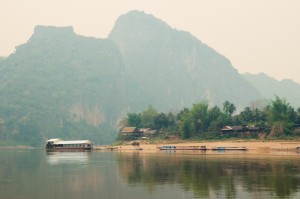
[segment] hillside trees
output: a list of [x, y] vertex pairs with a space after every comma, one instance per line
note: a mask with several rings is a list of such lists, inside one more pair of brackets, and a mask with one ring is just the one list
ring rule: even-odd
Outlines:
[[146, 110], [141, 113], [127, 113], [127, 117], [121, 121], [120, 126], [121, 128], [125, 126], [130, 126], [134, 127], [143, 128], [166, 129], [171, 129], [175, 130], [176, 126], [176, 119], [174, 114], [172, 113], [165, 114], [164, 112], [158, 113], [157, 111], [154, 107], [150, 106], [148, 106], [147, 110]]
[[265, 130], [269, 135], [269, 137], [288, 136], [292, 134], [294, 129], [300, 122], [300, 108], [298, 108], [296, 112], [292, 106], [283, 99], [276, 96], [275, 99], [270, 101], [266, 107], [258, 106], [260, 107], [254, 106], [246, 107], [239, 114], [233, 115], [236, 109], [235, 105], [229, 101], [225, 101], [223, 104], [222, 110], [217, 106], [209, 107], [208, 103], [204, 101], [195, 104], [190, 108], [185, 108], [181, 110], [175, 115], [172, 113], [167, 114], [163, 113], [157, 113], [153, 107], [149, 106], [147, 110], [141, 113], [128, 113], [127, 124], [138, 127], [153, 128], [159, 132], [166, 131], [179, 134], [182, 138], [187, 139], [194, 137], [201, 137], [203, 138], [210, 133], [218, 133], [224, 126], [231, 125], [239, 125], [253, 127], [259, 127]]
[[172, 113], [167, 114], [163, 113], [157, 113], [155, 109], [150, 105], [147, 110], [140, 113], [128, 113], [124, 123], [128, 126], [131, 126], [147, 128], [154, 128], [158, 130], [166, 130], [173, 133], [180, 133], [183, 138], [188, 138], [200, 136], [205, 132], [212, 132], [217, 131], [225, 125], [227, 120], [231, 120], [231, 115], [235, 108], [234, 104], [228, 102], [229, 107], [229, 111], [225, 113], [221, 111], [219, 107], [215, 106], [210, 109], [207, 102], [203, 101], [195, 104], [190, 108], [192, 109], [185, 108], [180, 111], [175, 115]]
[[299, 127], [300, 127], [300, 108], [298, 108], [296, 114], [296, 126]]

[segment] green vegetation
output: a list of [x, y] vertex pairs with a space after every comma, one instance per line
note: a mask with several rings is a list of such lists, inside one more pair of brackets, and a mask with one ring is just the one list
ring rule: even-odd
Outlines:
[[58, 137], [64, 139], [91, 139], [97, 144], [105, 144], [110, 143], [114, 140], [117, 133], [114, 124], [125, 105], [124, 95], [123, 72], [123, 67], [117, 47], [111, 41], [78, 36], [73, 32], [71, 27], [62, 28], [50, 27], [36, 27], [34, 34], [26, 44], [18, 47], [15, 53], [4, 59], [0, 59], [0, 145], [20, 145], [43, 146], [45, 139]]
[[219, 130], [225, 126], [239, 126], [260, 127], [268, 138], [285, 138], [299, 136], [299, 134], [296, 129], [300, 123], [300, 108], [296, 110], [284, 99], [275, 96], [275, 99], [270, 101], [267, 105], [261, 108], [255, 107], [245, 107], [243, 111], [238, 114], [233, 115], [236, 109], [235, 105], [228, 101], [224, 101], [222, 109], [216, 106], [210, 108], [207, 102], [201, 102], [193, 105], [190, 109], [186, 108], [183, 109], [176, 114], [170, 113], [159, 113], [151, 106], [146, 110], [141, 113], [128, 113], [126, 118], [123, 118], [121, 127], [130, 126], [141, 128], [151, 128], [157, 130], [157, 136], [173, 134], [185, 139], [196, 138], [207, 139], [216, 139], [242, 136], [240, 133], [233, 133], [222, 136], [221, 135]]

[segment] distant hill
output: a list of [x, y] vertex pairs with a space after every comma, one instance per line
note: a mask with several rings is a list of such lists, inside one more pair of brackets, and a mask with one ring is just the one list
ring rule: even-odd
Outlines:
[[300, 84], [298, 84], [291, 80], [285, 80], [279, 81], [265, 74], [261, 73], [256, 75], [247, 73], [242, 76], [246, 79], [246, 80], [254, 86], [260, 93], [263, 98], [268, 99], [274, 99], [275, 94], [276, 95], [282, 98], [285, 98], [290, 104], [296, 108], [300, 107]]
[[126, 75], [128, 83], [128, 94], [130, 97], [130, 110], [138, 111], [143, 110], [150, 104], [162, 111], [177, 110], [184, 107], [188, 107], [195, 103], [204, 100], [208, 101], [212, 105], [221, 105], [224, 101], [229, 100], [241, 108], [249, 104], [249, 102], [259, 99], [261, 97], [258, 92], [251, 84], [244, 80], [238, 72], [233, 67], [228, 59], [203, 43], [188, 32], [173, 29], [164, 22], [151, 15], [136, 11], [132, 11], [119, 17], [115, 25], [108, 38], [116, 42], [122, 54], [126, 71]]
[[[283, 84], [282, 92], [268, 90], [267, 84], [273, 89], [276, 82], [265, 83], [259, 80], [251, 81], [252, 76], [241, 76], [228, 59], [187, 32], [174, 29], [154, 16], [137, 11], [132, 11], [119, 17], [113, 29], [107, 39], [99, 39], [81, 36], [74, 33], [72, 27], [37, 26], [31, 38], [24, 44], [17, 47], [16, 52], [5, 58], [0, 58], [0, 145], [7, 144], [20, 144], [41, 145], [45, 139], [58, 137], [66, 139], [91, 139], [96, 143], [102, 144], [112, 142], [115, 138], [117, 131], [116, 127], [119, 120], [128, 112], [139, 112], [145, 110], [150, 104], [160, 112], [178, 111], [185, 107], [190, 107], [195, 103], [205, 100], [211, 105], [221, 106], [224, 101], [228, 100], [234, 103], [240, 111], [251, 102], [263, 98], [273, 98], [273, 92], [286, 97], [290, 103], [300, 102], [297, 92], [300, 86], [287, 80], [280, 83], [279, 89]], [[286, 95], [292, 91], [294, 95]]]
[[111, 40], [90, 38], [76, 35], [71, 27], [62, 28], [37, 26], [32, 36], [27, 43], [16, 48], [16, 52], [1, 62], [0, 73], [0, 107], [1, 129], [0, 140], [10, 140], [38, 145], [42, 140], [53, 137], [59, 137], [69, 139], [91, 138], [97, 143], [108, 143], [113, 141], [115, 136], [113, 127], [118, 119], [125, 106], [125, 87], [124, 66], [117, 46]]

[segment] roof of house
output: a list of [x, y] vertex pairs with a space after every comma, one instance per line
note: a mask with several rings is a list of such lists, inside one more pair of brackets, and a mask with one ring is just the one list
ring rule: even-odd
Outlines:
[[253, 131], [257, 131], [261, 129], [260, 127], [250, 127], [246, 126], [248, 127], [240, 126], [225, 126], [225, 127], [220, 130], [223, 131], [235, 131], [246, 130]]
[[137, 127], [124, 127], [122, 131], [122, 133], [131, 133], [135, 132], [136, 128]]
[[220, 130], [225, 131], [235, 131], [242, 130], [245, 128], [242, 126], [226, 126]]
[[150, 128], [140, 128], [139, 131], [143, 132], [150, 131], [152, 129]]
[[255, 130], [260, 130], [262, 128], [258, 127], [247, 127], [248, 130], [257, 131]]

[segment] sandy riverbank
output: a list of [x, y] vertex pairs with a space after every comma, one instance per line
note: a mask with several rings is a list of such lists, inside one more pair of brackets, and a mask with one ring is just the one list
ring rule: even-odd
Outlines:
[[[173, 141], [168, 141], [156, 143], [151, 143], [148, 141], [137, 141], [140, 145], [138, 146], [144, 150], [148, 151], [159, 150], [156, 148], [163, 145], [184, 146], [206, 146], [207, 149], [211, 149], [215, 147], [246, 147], [248, 150], [253, 151], [258, 151], [281, 150], [296, 150], [297, 147], [300, 147], [300, 141], [279, 141], [281, 140], [275, 141], [249, 141], [239, 140], [236, 140], [232, 141], [211, 141], [195, 142]], [[136, 146], [132, 146], [130, 143], [132, 142], [128, 142], [121, 145], [117, 145], [113, 147], [116, 149], [121, 150], [134, 150], [138, 147]]]

